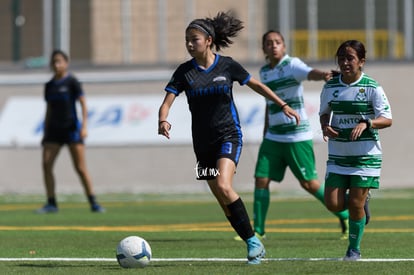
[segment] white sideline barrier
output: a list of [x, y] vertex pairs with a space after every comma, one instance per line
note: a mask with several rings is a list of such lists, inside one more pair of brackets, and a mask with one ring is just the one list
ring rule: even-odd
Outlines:
[[[158, 109], [163, 99], [164, 94], [158, 95], [138, 95], [88, 96], [87, 101], [89, 114], [88, 129], [89, 134], [86, 140], [87, 145], [96, 146], [160, 145], [165, 143], [186, 144], [191, 144], [191, 119], [185, 95], [179, 95], [170, 110], [169, 120], [172, 125], [171, 140], [167, 141], [164, 137], [157, 135]], [[14, 96], [8, 99], [0, 116], [0, 146], [7, 147], [39, 147], [42, 136], [45, 104], [42, 97], [26, 96]], [[245, 142], [256, 143], [261, 141], [263, 131], [264, 111], [264, 99], [255, 93], [247, 94], [234, 94], [238, 110]], [[316, 141], [320, 140], [318, 111], [319, 105], [319, 96], [316, 92], [308, 93], [305, 98], [306, 106]]]

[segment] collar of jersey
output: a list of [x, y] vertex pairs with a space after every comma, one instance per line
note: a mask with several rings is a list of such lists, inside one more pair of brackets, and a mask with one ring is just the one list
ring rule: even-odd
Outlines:
[[271, 66], [270, 61], [267, 65], [267, 66], [269, 69], [270, 70], [274, 70], [280, 68], [280, 67], [285, 65], [286, 64], [288, 59], [290, 59], [290, 56], [287, 54], [285, 54], [277, 64], [273, 67]]
[[362, 72], [360, 77], [358, 78], [360, 79], [358, 79], [352, 83], [348, 84], [343, 82], [342, 80], [342, 76], [339, 77], [339, 80], [342, 85], [346, 86], [350, 87], [348, 86], [353, 86], [360, 82], [361, 80], [364, 76], [364, 72]]
[[60, 83], [66, 80], [70, 75], [70, 74], [69, 72], [66, 76], [60, 79], [55, 79], [53, 76], [53, 82], [56, 83]]
[[218, 62], [220, 58], [220, 56], [219, 54], [215, 54], [215, 59], [213, 63], [209, 68], [205, 69], [200, 67], [197, 63], [194, 57], [192, 60], [192, 62], [194, 66], [198, 71], [208, 73], [212, 70], [214, 69]]

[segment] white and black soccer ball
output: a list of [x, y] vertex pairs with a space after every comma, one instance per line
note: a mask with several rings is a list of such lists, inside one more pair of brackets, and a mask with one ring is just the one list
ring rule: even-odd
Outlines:
[[121, 240], [117, 246], [116, 255], [117, 260], [120, 266], [124, 268], [142, 268], [148, 265], [151, 259], [152, 255], [151, 247], [146, 240], [140, 237], [136, 236], [130, 236]]

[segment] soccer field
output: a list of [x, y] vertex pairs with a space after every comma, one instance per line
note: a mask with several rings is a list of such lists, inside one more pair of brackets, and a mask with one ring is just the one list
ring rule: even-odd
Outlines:
[[[412, 210], [414, 190], [374, 191], [371, 203], [372, 221], [366, 228], [362, 244], [362, 262], [341, 262], [348, 242], [341, 240], [338, 221], [315, 200], [301, 197], [285, 197], [281, 194], [276, 195], [271, 204], [267, 225], [266, 260], [259, 266], [247, 266], [245, 244], [233, 240], [235, 234], [216, 203], [209, 194], [191, 195], [136, 195], [110, 194], [102, 196], [102, 202], [108, 211], [104, 214], [91, 213], [81, 196], [68, 196], [60, 206], [60, 212], [56, 214], [40, 215], [34, 214], [33, 210], [40, 206], [41, 199], [35, 196], [0, 196], [0, 209], [2, 217], [0, 221], [0, 266], [1, 274], [116, 274], [120, 273], [161, 274], [385, 274], [411, 274], [414, 269], [414, 248], [412, 244], [414, 233], [414, 214]], [[146, 239], [152, 247], [153, 258], [149, 266], [143, 269], [135, 270], [122, 269], [115, 260], [115, 250], [118, 242], [128, 235], [137, 235]], [[243, 194], [250, 213], [252, 194]]]

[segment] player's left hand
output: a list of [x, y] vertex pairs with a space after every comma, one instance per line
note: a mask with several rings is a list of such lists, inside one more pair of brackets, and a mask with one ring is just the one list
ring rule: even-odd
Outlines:
[[85, 139], [87, 136], [88, 135], [87, 128], [83, 127], [82, 127], [80, 131], [80, 137], [83, 139]]
[[296, 120], [296, 125], [299, 125], [300, 123], [300, 117], [298, 113], [288, 105], [286, 105], [282, 110], [284, 114], [290, 118], [295, 118]]
[[358, 123], [355, 128], [353, 128], [352, 132], [351, 130], [350, 139], [353, 141], [357, 140], [362, 134], [365, 129], [367, 128], [367, 124], [365, 123]]

